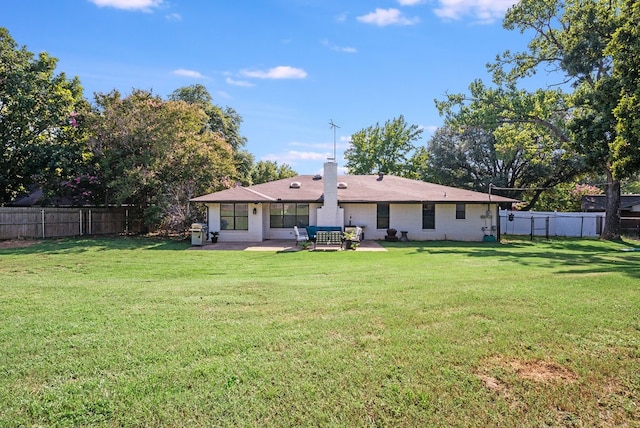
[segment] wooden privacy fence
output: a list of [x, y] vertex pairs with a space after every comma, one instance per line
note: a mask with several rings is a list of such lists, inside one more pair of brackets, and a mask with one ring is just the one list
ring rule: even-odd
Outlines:
[[91, 235], [101, 235], [125, 233], [136, 233], [140, 231], [141, 226], [139, 221], [132, 221], [129, 216], [129, 209], [125, 208], [54, 208], [32, 207], [0, 207], [0, 239], [35, 238], [41, 239], [57, 237]]

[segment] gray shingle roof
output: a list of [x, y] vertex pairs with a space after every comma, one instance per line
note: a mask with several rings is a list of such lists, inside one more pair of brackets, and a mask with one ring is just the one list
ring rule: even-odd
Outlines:
[[[407, 202], [489, 203], [489, 194], [389, 175], [382, 176], [374, 175], [343, 175], [338, 177], [338, 183], [345, 183], [347, 188], [338, 188], [338, 202], [343, 203]], [[323, 179], [312, 175], [302, 175], [294, 177], [247, 187], [237, 187], [190, 199], [194, 202], [272, 202], [276, 201], [291, 202], [321, 202], [323, 198]], [[514, 199], [491, 195], [491, 202], [503, 203], [518, 202]], [[290, 186], [294, 182], [300, 183], [300, 188], [294, 188]]]

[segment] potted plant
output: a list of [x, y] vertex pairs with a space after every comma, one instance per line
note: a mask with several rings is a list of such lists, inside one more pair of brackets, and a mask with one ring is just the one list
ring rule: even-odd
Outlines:
[[359, 242], [355, 240], [356, 236], [355, 232], [349, 231], [350, 232], [345, 232], [344, 235], [345, 249], [351, 249], [355, 250], [358, 246]]
[[304, 241], [301, 241], [300, 243], [301, 247], [303, 250], [307, 250], [311, 247], [312, 243], [312, 241], [308, 240]]
[[219, 232], [215, 231], [211, 232], [210, 231], [211, 238], [211, 242], [213, 243], [217, 243], [219, 234]]

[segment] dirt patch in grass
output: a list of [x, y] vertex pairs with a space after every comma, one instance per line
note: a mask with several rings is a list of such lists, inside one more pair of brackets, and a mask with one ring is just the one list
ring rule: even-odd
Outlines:
[[[534, 396], [542, 403], [546, 402], [549, 407], [544, 415], [550, 419], [540, 426], [598, 426], [607, 427], [630, 426], [629, 421], [639, 421], [635, 395], [628, 386], [612, 378], [605, 381], [587, 378], [582, 379], [570, 369], [557, 363], [538, 359], [531, 360], [511, 359], [500, 356], [495, 356], [482, 361], [474, 373], [486, 389], [504, 400], [511, 411], [526, 413], [532, 404], [527, 399]], [[576, 383], [571, 389], [574, 395], [567, 395], [565, 385]], [[599, 421], [597, 425], [591, 424], [595, 420]]]
[[485, 387], [494, 391], [506, 394], [508, 393], [508, 387], [507, 383], [492, 375], [496, 371], [505, 373], [507, 378], [514, 375], [519, 378], [540, 383], [565, 382], [572, 382], [577, 379], [577, 375], [570, 370], [556, 363], [539, 360], [532, 360], [526, 361], [514, 359], [507, 359], [500, 357], [494, 357], [485, 361], [478, 369], [475, 375], [483, 382]]
[[576, 380], [577, 376], [569, 370], [555, 363], [543, 361], [537, 361], [511, 361], [510, 366], [515, 370], [517, 375], [521, 378], [545, 383], [547, 382], [560, 381], [570, 382]]
[[40, 241], [32, 240], [12, 239], [10, 240], [0, 240], [0, 249], [4, 249], [21, 248], [28, 247], [35, 244]]

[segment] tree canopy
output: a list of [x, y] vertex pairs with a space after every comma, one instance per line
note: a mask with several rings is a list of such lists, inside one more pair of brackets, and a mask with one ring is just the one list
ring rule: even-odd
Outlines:
[[216, 133], [207, 129], [208, 115], [200, 106], [182, 101], [165, 101], [147, 91], [135, 90], [124, 99], [118, 91], [96, 95], [96, 108], [91, 121], [91, 146], [101, 166], [102, 179], [108, 192], [106, 202], [118, 204], [129, 203], [141, 208], [146, 226], [164, 225], [170, 227], [185, 220], [186, 212], [176, 213], [176, 204], [183, 208], [188, 206], [188, 199], [196, 195], [228, 187], [235, 172], [231, 147]]
[[0, 205], [9, 203], [19, 194], [28, 191], [30, 186], [38, 186], [48, 195], [58, 190], [63, 182], [76, 176], [86, 161], [86, 139], [82, 129], [77, 128], [76, 117], [89, 108], [82, 95], [82, 88], [78, 78], [68, 79], [64, 73], [55, 74], [57, 60], [43, 52], [36, 57], [24, 47], [19, 47], [5, 28], [0, 27]]
[[397, 118], [387, 120], [383, 126], [377, 124], [361, 130], [351, 136], [351, 147], [345, 151], [346, 167], [349, 173], [361, 175], [383, 173], [407, 177], [416, 175], [413, 163], [413, 157], [416, 152], [416, 143], [424, 130], [416, 125], [411, 125], [406, 122], [402, 114]]
[[[624, 109], [620, 106], [622, 89], [627, 83], [630, 91], [634, 83], [624, 79], [624, 63], [616, 53], [616, 36], [628, 41], [635, 36], [637, 42], [637, 16], [622, 13], [623, 2], [619, 0], [522, 0], [508, 10], [504, 20], [504, 28], [532, 35], [527, 50], [522, 52], [504, 52], [489, 66], [497, 88], [479, 92], [480, 96], [450, 95], [440, 106], [441, 110], [450, 111], [453, 105], [461, 106], [458, 117], [477, 127], [475, 120], [479, 115], [468, 114], [463, 111], [467, 103], [478, 103], [473, 112], [486, 112], [488, 119], [498, 125], [494, 133], [501, 145], [508, 136], [513, 142], [541, 141], [530, 137], [540, 135], [547, 139], [554, 139], [558, 148], [546, 153], [564, 152], [563, 157], [580, 157], [587, 168], [606, 177], [607, 208], [603, 238], [615, 239], [620, 236], [619, 204], [620, 200], [620, 182], [631, 170], [622, 166], [634, 164], [622, 160], [621, 154], [629, 152], [637, 155], [638, 141], [617, 132], [623, 125]], [[541, 70], [558, 77], [556, 85], [572, 91], [566, 92], [556, 88], [546, 88], [531, 92], [522, 91], [522, 96], [502, 98], [493, 95], [503, 93], [514, 94], [518, 85]], [[627, 2], [627, 9], [633, 9], [633, 2]]]
[[615, 176], [632, 176], [640, 170], [640, 3], [635, 0], [626, 0], [623, 7], [622, 15], [624, 19], [622, 23], [616, 30], [606, 51], [614, 60], [613, 76], [619, 82], [620, 90], [620, 100], [613, 110], [616, 123], [616, 136], [612, 146], [614, 155], [613, 172]]
[[253, 167], [250, 172], [251, 184], [259, 184], [281, 179], [292, 177], [299, 175], [287, 164], [278, 165], [277, 161], [268, 161], [258, 161]]
[[197, 105], [204, 110], [208, 117], [207, 127], [209, 131], [216, 133], [229, 144], [234, 151], [239, 151], [246, 143], [246, 138], [241, 135], [240, 129], [243, 119], [232, 107], [221, 107], [213, 104], [213, 98], [205, 87], [199, 83], [194, 85], [180, 88], [176, 90], [169, 96], [169, 100], [178, 101], [183, 101], [188, 103]]
[[463, 187], [486, 191], [490, 183], [494, 186], [499, 187], [531, 190], [501, 191], [504, 195], [526, 200], [525, 209], [533, 209], [544, 190], [569, 181], [586, 171], [582, 156], [575, 154], [567, 149], [566, 96], [561, 90], [539, 90], [532, 92], [519, 89], [512, 84], [496, 88], [487, 87], [480, 81], [475, 81], [469, 86], [470, 95], [450, 95], [446, 101], [437, 101], [436, 105], [445, 118], [447, 132], [436, 134], [429, 144], [429, 163], [431, 170], [451, 170], [456, 168], [467, 173], [467, 183], [459, 183]]

